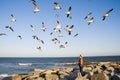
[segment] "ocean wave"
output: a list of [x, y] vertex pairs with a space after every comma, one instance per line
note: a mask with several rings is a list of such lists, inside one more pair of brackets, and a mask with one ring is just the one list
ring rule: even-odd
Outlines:
[[18, 65], [23, 66], [31, 66], [33, 64], [31, 63], [18, 63]]
[[71, 63], [59, 63], [53, 64], [56, 66], [72, 66], [77, 64], [77, 62], [73, 62]]

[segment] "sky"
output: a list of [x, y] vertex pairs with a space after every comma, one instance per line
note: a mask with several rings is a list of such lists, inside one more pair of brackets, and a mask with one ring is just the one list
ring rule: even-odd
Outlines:
[[[84, 56], [107, 56], [120, 55], [120, 21], [119, 23], [120, 15], [120, 0], [36, 0], [36, 4], [37, 4], [40, 11], [38, 13], [34, 13], [33, 11], [34, 7], [31, 1], [29, 0], [0, 0], [0, 33], [5, 33], [8, 35], [4, 36], [0, 36], [0, 57], [75, 57], [80, 55], [81, 54]], [[64, 37], [58, 37], [58, 33], [53, 33], [52, 37], [50, 34], [57, 25], [57, 20], [60, 21], [62, 29], [61, 29], [63, 36]], [[67, 35], [69, 34], [64, 29], [66, 25], [74, 25], [71, 35]], [[108, 10], [112, 9], [113, 7], [113, 10], [109, 15], [104, 21], [102, 21], [102, 17]], [[41, 44], [36, 40], [32, 38], [33, 35], [37, 35], [40, 39], [44, 40], [45, 44]], [[71, 5], [71, 7], [72, 7], [70, 16], [72, 16], [72, 19], [68, 18], [67, 17], [65, 13]], [[62, 9], [60, 10], [54, 10], [55, 4], [54, 6], [54, 2], [58, 2], [60, 5]], [[56, 38], [55, 37], [60, 40], [60, 44], [55, 44], [50, 40], [54, 38]], [[60, 49], [59, 46], [65, 42], [67, 41], [68, 43], [66, 48], [64, 48]], [[94, 22], [89, 25], [88, 26], [87, 21], [92, 17], [94, 17]], [[46, 27], [46, 31], [44, 32], [41, 30], [42, 24], [43, 21]], [[90, 18], [85, 20], [84, 17], [90, 12], [92, 12]], [[14, 30], [14, 32], [13, 32], [9, 30], [4, 27], [10, 25]], [[11, 22], [11, 14], [13, 14], [16, 20], [16, 22]], [[31, 29], [30, 25], [34, 25], [35, 29], [35, 31], [31, 31]], [[36, 49], [39, 45], [40, 47], [41, 45], [42, 51], [40, 51]], [[18, 37], [17, 37], [19, 35], [23, 36], [21, 41]], [[78, 33], [79, 34], [77, 37], [73, 37], [73, 36]], [[55, 17], [55, 13], [59, 15], [59, 17]]]

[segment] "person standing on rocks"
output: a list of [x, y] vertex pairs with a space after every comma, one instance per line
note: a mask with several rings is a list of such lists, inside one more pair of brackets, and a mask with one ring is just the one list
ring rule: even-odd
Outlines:
[[81, 75], [83, 73], [83, 69], [82, 71], [83, 65], [83, 57], [80, 53], [80, 55], [79, 59], [78, 64], [80, 71]]

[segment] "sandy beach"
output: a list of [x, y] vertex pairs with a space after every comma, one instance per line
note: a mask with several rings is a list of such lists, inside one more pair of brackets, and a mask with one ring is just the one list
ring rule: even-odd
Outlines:
[[81, 74], [79, 70], [79, 68], [69, 68], [71, 67], [63, 68], [56, 68], [48, 70], [45, 70], [37, 69], [34, 71], [27, 74], [11, 74], [5, 75], [7, 76], [1, 79], [2, 80], [120, 80], [120, 62], [92, 62], [88, 64], [85, 64], [83, 67], [83, 73]]

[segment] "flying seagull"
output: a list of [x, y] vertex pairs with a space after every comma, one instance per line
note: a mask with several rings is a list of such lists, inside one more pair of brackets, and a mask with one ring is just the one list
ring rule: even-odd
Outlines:
[[68, 24], [65, 28], [65, 30], [69, 33], [67, 34], [71, 35], [72, 30], [74, 26], [75, 25], [70, 26], [69, 28]]
[[43, 45], [44, 43], [44, 41], [40, 39], [37, 40], [42, 43]]
[[16, 20], [13, 14], [11, 14], [11, 22], [16, 22]]
[[56, 38], [53, 38], [52, 41], [54, 44], [59, 43], [61, 42]]
[[63, 37], [61, 30], [59, 30], [58, 33], [58, 37]]
[[36, 3], [33, 3], [34, 7], [34, 8], [33, 12], [36, 13], [40, 11]]
[[0, 36], [6, 35], [8, 35], [4, 33], [0, 33]]
[[113, 8], [111, 9], [105, 13], [102, 17], [103, 22], [106, 18], [107, 17], [108, 17], [110, 12], [113, 11]]
[[55, 9], [56, 10], [60, 10], [61, 8], [58, 2], [54, 2], [55, 6], [54, 10]]
[[66, 14], [68, 18], [71, 13], [71, 5], [66, 13]]
[[57, 21], [57, 25], [55, 29], [54, 27], [54, 32], [56, 32], [60, 30], [61, 29], [61, 25], [59, 21]]
[[92, 13], [91, 12], [87, 14], [84, 19], [85, 19], [89, 18]]
[[59, 48], [66, 48], [68, 43], [66, 41], [65, 43], [59, 46]]
[[78, 33], [73, 36], [73, 37], [77, 37], [79, 34]]
[[30, 2], [36, 3], [36, 1], [34, 0], [30, 0]]
[[92, 17], [93, 18], [89, 18], [91, 19], [87, 21], [88, 26], [89, 25], [94, 22], [94, 18]]
[[16, 36], [21, 39], [22, 39], [22, 36], [20, 35]]
[[37, 48], [41, 53], [42, 50], [40, 46], [38, 47]]
[[36, 28], [32, 25], [30, 25], [32, 31], [36, 30], [34, 29]]
[[41, 28], [45, 33], [46, 28], [44, 24], [44, 22], [42, 22], [42, 28]]
[[11, 26], [7, 26], [4, 28], [8, 28], [13, 32], [14, 32], [13, 28]]
[[33, 39], [39, 40], [39, 38], [35, 35], [31, 36], [33, 37]]

